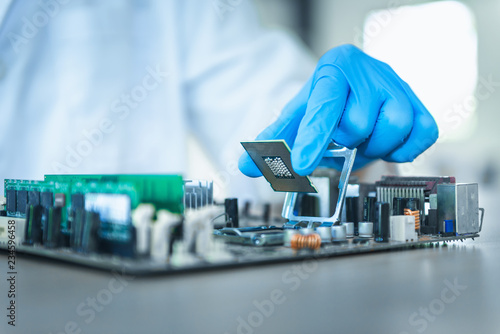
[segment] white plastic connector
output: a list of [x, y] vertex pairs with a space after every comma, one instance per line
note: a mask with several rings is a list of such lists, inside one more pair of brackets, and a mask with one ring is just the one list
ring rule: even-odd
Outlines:
[[220, 212], [220, 208], [213, 206], [207, 206], [194, 210], [186, 210], [183, 233], [184, 231], [184, 240], [189, 250], [194, 245], [197, 254], [203, 254], [209, 251], [213, 234], [213, 220]]
[[150, 247], [150, 229], [151, 231], [152, 218], [155, 212], [155, 207], [150, 204], [140, 204], [132, 213], [132, 221], [133, 225], [136, 229], [136, 250], [139, 255], [147, 255], [149, 251]]
[[396, 215], [390, 217], [390, 230], [391, 240], [396, 241], [405, 242], [409, 242], [418, 241], [418, 237], [415, 231], [415, 216], [407, 215]]
[[170, 243], [171, 237], [171, 233], [172, 227], [180, 222], [181, 216], [177, 214], [174, 214], [166, 210], [159, 210], [157, 213], [157, 220], [153, 223], [151, 231], [151, 256], [154, 260], [159, 261], [166, 261], [169, 255], [168, 248]]

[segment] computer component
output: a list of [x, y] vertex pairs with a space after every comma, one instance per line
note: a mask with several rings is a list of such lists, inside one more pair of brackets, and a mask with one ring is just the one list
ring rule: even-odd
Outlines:
[[340, 225], [340, 220], [343, 206], [348, 186], [349, 179], [356, 155], [356, 149], [350, 149], [336, 145], [335, 142], [328, 146], [322, 158], [343, 158], [344, 160], [343, 166], [339, 180], [338, 188], [339, 192], [333, 215], [329, 217], [300, 216], [296, 214], [296, 204], [299, 193], [297, 192], [288, 192], [286, 195], [283, 207], [282, 216], [288, 220], [287, 226], [291, 227], [302, 222], [306, 222], [309, 228], [316, 225], [325, 226]]
[[[480, 230], [479, 219], [478, 194], [478, 184], [473, 183], [467, 184], [459, 183], [461, 184], [439, 184], [437, 187], [437, 198], [438, 204], [437, 217], [442, 226], [438, 226], [438, 230], [445, 233], [456, 233], [460, 234], [476, 232]], [[447, 220], [451, 226], [446, 228]]]
[[224, 228], [214, 231], [214, 236], [226, 242], [244, 245], [263, 246], [270, 246], [283, 245], [284, 241], [284, 237], [283, 228], [279, 228], [274, 226], [261, 226], [259, 227], [231, 228]]
[[415, 217], [406, 215], [395, 215], [390, 217], [390, 238], [392, 241], [407, 242], [413, 242], [419, 239], [415, 230]]
[[209, 182], [204, 180], [184, 180], [184, 207], [187, 208], [194, 209], [213, 204], [213, 182]]
[[271, 140], [267, 141], [241, 142], [242, 145], [271, 186], [275, 191], [292, 192], [310, 192], [315, 193], [318, 192], [308, 176], [301, 176], [293, 170], [291, 162], [291, 153], [290, 149], [284, 140]]
[[359, 222], [358, 227], [359, 225], [359, 237], [366, 238], [371, 238], [373, 235], [373, 222]]
[[291, 249], [296, 250], [308, 249], [311, 250], [318, 250], [321, 246], [321, 239], [320, 235], [316, 233], [304, 234], [299, 233], [294, 235], [293, 235], [291, 239], [290, 244]]
[[[0, 248], [10, 252], [25, 253], [108, 270], [118, 270], [137, 275], [153, 274], [295, 260], [407, 248], [412, 246], [452, 242], [479, 236], [485, 211], [479, 208], [477, 184], [456, 184], [454, 177], [409, 177], [387, 176], [372, 184], [348, 184], [350, 171], [355, 154], [354, 150], [331, 146], [325, 155], [338, 156], [346, 160], [341, 178], [325, 174], [317, 179], [319, 192], [312, 193], [314, 200], [297, 200], [299, 193], [287, 193], [281, 220], [270, 216], [269, 206], [264, 205], [263, 215], [250, 215], [248, 202], [239, 207], [237, 198], [230, 198], [214, 203], [212, 182], [199, 180], [183, 180], [180, 175], [47, 175], [44, 180], [5, 180], [5, 198], [0, 198]], [[258, 145], [261, 156], [272, 156], [277, 152], [275, 146]], [[281, 141], [278, 155], [289, 169], [289, 149], [284, 151]], [[333, 217], [300, 216], [313, 212], [336, 213]], [[277, 177], [290, 175], [280, 169]], [[358, 224], [347, 221], [347, 217], [359, 220]], [[318, 203], [329, 207], [317, 210]], [[332, 197], [332, 186], [339, 194]], [[313, 187], [306, 177], [307, 187]], [[298, 190], [295, 185], [287, 189]], [[295, 177], [293, 170], [288, 171]]]

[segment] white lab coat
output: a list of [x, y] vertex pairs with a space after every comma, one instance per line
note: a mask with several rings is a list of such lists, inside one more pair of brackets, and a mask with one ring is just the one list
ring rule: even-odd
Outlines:
[[237, 170], [237, 158], [242, 151], [239, 141], [251, 139], [275, 118], [284, 104], [295, 94], [313, 71], [314, 59], [298, 42], [283, 32], [267, 30], [260, 26], [255, 9], [248, 1], [198, 0], [45, 0], [41, 1], [7, 1], [0, 29], [0, 178], [41, 179], [43, 174], [60, 173], [183, 173], [186, 169], [186, 137], [191, 132], [199, 140], [209, 157], [215, 161], [220, 186], [229, 186], [229, 194], [237, 194], [245, 179]]

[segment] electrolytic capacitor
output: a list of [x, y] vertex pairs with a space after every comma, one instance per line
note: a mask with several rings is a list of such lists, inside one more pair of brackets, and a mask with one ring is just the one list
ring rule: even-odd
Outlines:
[[330, 226], [320, 226], [315, 229], [316, 233], [320, 235], [322, 244], [323, 243], [331, 243], [332, 241], [332, 227]]
[[365, 197], [363, 201], [363, 221], [368, 222], [374, 222], [375, 218], [375, 208], [376, 198], [374, 197]]
[[62, 215], [62, 207], [51, 207], [47, 209], [48, 211], [47, 223], [46, 225], [47, 229], [43, 233], [44, 239], [43, 241], [45, 246], [49, 248], [56, 248], [60, 246], [61, 227]]
[[83, 228], [85, 223], [85, 209], [77, 208], [74, 212], [74, 217], [72, 227], [71, 225], [70, 244], [71, 248], [76, 251], [81, 251], [82, 241]]
[[98, 213], [94, 212], [87, 211], [85, 215], [85, 221], [82, 232], [82, 238], [81, 245], [82, 251], [86, 253], [93, 252], [97, 250], [97, 231], [99, 227], [100, 223], [100, 217]]
[[347, 234], [345, 225], [335, 225], [331, 226], [332, 230], [331, 229], [332, 236], [332, 240], [335, 242], [342, 242], [346, 241]]
[[404, 215], [404, 209], [407, 208], [407, 203], [408, 199], [403, 197], [394, 197], [393, 200], [393, 211], [392, 215], [396, 216], [403, 215]]
[[49, 207], [42, 207], [41, 225], [42, 233], [42, 244], [45, 244], [47, 241], [48, 235], [48, 231], [49, 211]]
[[42, 221], [42, 215], [43, 207], [39, 205], [28, 205], [27, 210], [25, 234], [24, 243], [28, 245], [39, 244], [42, 242], [42, 231], [41, 227]]
[[40, 199], [40, 203], [43, 208], [42, 209], [41, 223], [42, 235], [42, 242], [43, 244], [47, 243], [47, 240], [49, 232], [49, 211], [53, 206], [53, 193], [49, 191], [45, 192], [42, 192], [41, 195]]
[[247, 200], [244, 204], [243, 213], [242, 211], [243, 217], [249, 217], [250, 215], [250, 209], [251, 203], [248, 201]]
[[390, 235], [390, 211], [389, 213], [390, 208], [389, 203], [383, 202], [376, 202], [376, 217], [374, 226], [376, 226], [374, 229], [375, 236], [374, 239], [377, 242], [388, 242]]
[[[291, 240], [294, 234], [299, 234], [299, 230], [293, 229], [285, 229], [284, 232], [284, 246], [287, 247], [291, 247]], [[331, 235], [330, 238], [331, 240]]]
[[347, 238], [351, 238], [354, 237], [354, 223], [352, 222], [343, 222], [342, 225], [344, 225], [346, 228], [346, 236]]
[[227, 222], [227, 227], [231, 227], [235, 228], [239, 227], [238, 201], [237, 198], [226, 198], [224, 203], [225, 205], [225, 212], [227, 216], [228, 224]]
[[359, 237], [364, 238], [371, 238], [373, 235], [373, 223], [371, 222], [359, 222], [358, 226], [359, 228]]
[[270, 203], [265, 203], [264, 205], [263, 214], [262, 218], [264, 223], [267, 225], [269, 225], [271, 214], [271, 207]]
[[353, 222], [354, 224], [354, 228], [356, 231], [358, 227], [359, 217], [358, 203], [359, 197], [346, 197], [345, 199], [346, 221], [349, 222]]
[[[371, 222], [373, 223], [375, 219], [375, 208], [376, 198], [374, 197], [364, 197], [363, 202], [363, 221], [366, 222]], [[358, 228], [359, 229], [355, 230], [355, 235], [361, 235], [360, 227], [358, 222]]]

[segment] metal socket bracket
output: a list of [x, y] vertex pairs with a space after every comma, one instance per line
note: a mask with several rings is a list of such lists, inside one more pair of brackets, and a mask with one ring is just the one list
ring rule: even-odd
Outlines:
[[295, 192], [287, 192], [283, 206], [282, 215], [284, 218], [289, 220], [289, 223], [285, 224], [289, 228], [300, 223], [307, 222], [307, 227], [320, 226], [325, 226], [340, 225], [340, 217], [347, 189], [349, 179], [354, 162], [357, 150], [356, 148], [350, 149], [331, 143], [328, 147], [323, 156], [323, 158], [344, 158], [344, 162], [339, 182], [339, 193], [334, 214], [330, 217], [295, 216], [294, 209], [298, 194]]

